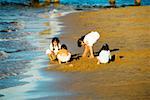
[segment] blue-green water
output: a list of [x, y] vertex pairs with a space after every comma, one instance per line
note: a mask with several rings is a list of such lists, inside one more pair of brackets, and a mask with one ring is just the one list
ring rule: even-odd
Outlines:
[[[62, 2], [60, 3], [69, 4], [83, 5], [98, 5], [105, 6], [109, 5], [109, 1], [108, 3], [109, 0], [59, 0]], [[116, 5], [134, 5], [134, 0], [116, 0]], [[142, 2], [141, 1], [142, 5], [150, 5], [150, 1], [148, 0], [141, 0]]]
[[[49, 12], [55, 8], [53, 5], [51, 6], [46, 7], [42, 8], [34, 8], [16, 5], [14, 6], [1, 6], [0, 11], [1, 12], [0, 17], [0, 89], [1, 89], [18, 85], [25, 84], [21, 82], [19, 82], [20, 79], [25, 78], [24, 73], [28, 72], [33, 67], [38, 65], [38, 63], [41, 63], [41, 68], [43, 65], [45, 68], [49, 61], [46, 55], [45, 56], [45, 51], [48, 47], [50, 40], [50, 38], [61, 33], [60, 29], [56, 26], [60, 23], [53, 17], [49, 16]], [[41, 34], [40, 32], [50, 28], [52, 29], [50, 33], [48, 34]], [[64, 14], [63, 11], [67, 12], [69, 8], [63, 6], [59, 6], [65, 10], [60, 10], [61, 13]], [[48, 21], [51, 26], [45, 26], [44, 23]], [[34, 62], [37, 61], [41, 61], [37, 63]], [[44, 17], [44, 16], [48, 16], [49, 17]], [[56, 9], [60, 9], [59, 7]]]
[[[108, 3], [109, 0], [60, 0], [60, 3], [64, 4], [79, 5], [99, 5], [104, 6], [109, 5], [109, 1]], [[12, 3], [19, 4], [23, 4], [27, 5], [31, 3], [31, 0], [0, 0], [1, 4], [2, 2], [5, 3]], [[116, 4], [119, 5], [133, 5], [134, 4], [134, 0], [116, 0]], [[150, 0], [141, 0], [141, 4], [144, 5], [150, 5]], [[40, 2], [41, 3], [45, 1], [46, 0], [39, 0]]]
[[21, 84], [17, 81], [23, 76], [19, 76], [17, 75], [21, 75], [30, 69], [33, 66], [30, 66], [30, 62], [35, 58], [38, 56], [41, 56], [43, 53], [41, 49], [42, 48], [37, 45], [41, 43], [40, 42], [38, 35], [38, 31], [39, 32], [47, 28], [41, 25], [44, 20], [36, 16], [40, 13], [44, 12], [44, 9], [37, 9], [27, 8], [19, 6], [2, 6], [0, 9], [1, 14], [0, 15], [0, 61], [0, 89], [16, 85]]

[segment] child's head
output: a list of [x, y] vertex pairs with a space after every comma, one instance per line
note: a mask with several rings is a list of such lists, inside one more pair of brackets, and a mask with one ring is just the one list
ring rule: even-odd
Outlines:
[[67, 51], [67, 46], [64, 44], [62, 44], [61, 47], [61, 49], [66, 49]]
[[109, 50], [109, 47], [107, 43], [103, 44], [101, 51], [102, 50]]
[[77, 43], [78, 47], [81, 47], [82, 46], [85, 35], [83, 36], [82, 37], [78, 39]]
[[52, 44], [54, 45], [58, 45], [60, 41], [59, 40], [57, 37], [54, 37], [52, 40]]

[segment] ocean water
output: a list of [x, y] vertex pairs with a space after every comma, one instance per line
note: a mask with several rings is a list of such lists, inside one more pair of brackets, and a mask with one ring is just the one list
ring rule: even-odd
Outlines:
[[[109, 5], [109, 1], [108, 3], [109, 0], [60, 0], [61, 3], [66, 4], [82, 5], [95, 5], [108, 6]], [[116, 5], [120, 6], [121, 5], [134, 5], [134, 0], [116, 0]], [[140, 0], [142, 1], [141, 4], [144, 5], [150, 5], [150, 0]]]
[[[0, 89], [2, 89], [19, 85], [26, 84], [26, 82], [20, 82], [21, 78], [22, 79], [30, 76], [24, 74], [34, 68], [36, 69], [36, 67], [34, 66], [47, 67], [46, 65], [50, 62], [48, 58], [45, 54], [45, 50], [48, 49], [51, 38], [60, 34], [61, 34], [61, 31], [59, 25], [62, 24], [56, 20], [60, 12], [62, 16], [68, 13], [72, 12], [72, 10], [70, 7], [66, 7], [61, 5], [56, 7], [53, 5], [48, 6], [43, 8], [34, 8], [26, 6], [20, 5], [8, 5], [10, 6], [5, 5], [0, 7], [0, 13], [1, 11], [0, 18]], [[39, 33], [47, 29], [51, 29], [49, 33], [45, 34]], [[50, 13], [53, 9], [57, 9], [57, 13], [50, 15]], [[49, 23], [49, 26], [45, 26], [44, 24], [45, 22]]]
[[[95, 5], [108, 6], [109, 5], [109, 1], [108, 3], [109, 0], [60, 0], [60, 3], [64, 4], [77, 5]], [[0, 3], [11, 3], [20, 4], [29, 5], [31, 2], [31, 0], [0, 0]], [[134, 0], [116, 0], [116, 5], [119, 5], [117, 6], [122, 5], [134, 5]], [[144, 5], [150, 5], [150, 0], [141, 0], [141, 4]], [[40, 3], [44, 2], [46, 0], [39, 0]]]
[[[43, 53], [40, 51], [40, 47], [39, 47], [35, 45], [39, 43], [37, 36], [39, 31], [41, 31], [45, 28], [43, 27], [38, 27], [39, 24], [40, 26], [40, 20], [42, 20], [37, 17], [36, 16], [37, 12], [40, 12], [40, 10], [36, 10], [19, 6], [1, 6], [0, 11], [1, 12], [0, 17], [0, 89], [6, 88], [9, 87], [16, 85], [20, 84], [19, 83], [18, 80], [22, 77], [17, 75], [21, 75], [31, 68], [30, 63], [34, 58], [41, 55]], [[31, 26], [31, 22], [32, 24], [34, 26]], [[39, 21], [35, 21], [38, 20], [39, 20]]]
[[[39, 66], [46, 67], [46, 66], [49, 61], [46, 55], [45, 54], [45, 49], [47, 49], [51, 38], [60, 34], [61, 34], [61, 27], [63, 27], [64, 26], [58, 26], [62, 24], [57, 20], [57, 13], [61, 13], [61, 16], [71, 12], [75, 11], [73, 7], [67, 5], [89, 5], [87, 6], [100, 5], [105, 6], [109, 5], [108, 0], [60, 0], [60, 3], [66, 5], [56, 5], [58, 6], [52, 5], [41, 8], [33, 8], [28, 6], [24, 6], [24, 5], [28, 5], [30, 4], [30, 0], [0, 0], [0, 89], [2, 89], [19, 85], [26, 84], [28, 83], [24, 82], [20, 82], [19, 80], [29, 76], [23, 75], [37, 65]], [[117, 5], [130, 5], [134, 4], [134, 0], [117, 0]], [[53, 16], [49, 15], [49, 12], [53, 10], [53, 9], [57, 9], [58, 12]], [[47, 29], [51, 29], [51, 33], [50, 31], [49, 34], [41, 34], [40, 32]], [[148, 0], [142, 0], [142, 5], [150, 5], [150, 1]], [[49, 26], [46, 26], [42, 25], [46, 22], [49, 22]], [[44, 0], [40, 0], [41, 4]], [[44, 17], [44, 16], [48, 16], [49, 17]], [[38, 61], [40, 62], [35, 62]]]

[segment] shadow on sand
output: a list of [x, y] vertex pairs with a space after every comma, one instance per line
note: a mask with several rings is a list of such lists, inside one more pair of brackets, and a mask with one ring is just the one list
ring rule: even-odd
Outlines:
[[[71, 56], [71, 60], [69, 62], [76, 60], [78, 60], [82, 57], [80, 53], [76, 54], [74, 54]], [[111, 62], [115, 61], [115, 57], [116, 59], [115, 55], [112, 55], [111, 57], [111, 61], [109, 62]], [[115, 52], [119, 51], [119, 49], [111, 49], [110, 52]], [[101, 50], [98, 51], [98, 52], [94, 52], [94, 55], [95, 57], [99, 55], [99, 53]], [[119, 56], [119, 58], [124, 58], [124, 56]]]
[[[72, 53], [71, 58], [69, 62], [80, 60], [80, 59], [82, 56], [81, 55], [83, 54], [79, 53], [76, 53], [78, 54], [73, 54]], [[112, 54], [110, 62], [108, 63], [113, 62], [114, 62], [116, 58], [116, 57], [117, 56], [113, 55]], [[115, 52], [119, 51], [119, 49], [111, 49], [110, 52]], [[94, 55], [95, 57], [99, 55], [99, 53], [101, 50], [98, 51], [98, 52], [94, 52]], [[56, 59], [56, 60], [52, 62], [50, 63], [56, 64], [58, 60]], [[120, 59], [124, 58], [124, 56], [119, 56]]]

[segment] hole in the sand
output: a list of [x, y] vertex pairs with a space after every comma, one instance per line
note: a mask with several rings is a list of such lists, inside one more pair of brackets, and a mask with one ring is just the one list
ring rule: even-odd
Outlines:
[[111, 60], [112, 62], [115, 61], [115, 55], [112, 55], [111, 58], [110, 62]]
[[71, 55], [71, 57], [70, 62], [74, 60], [79, 60], [80, 57], [82, 57], [78, 54], [75, 54]]
[[124, 56], [119, 56], [120, 59], [124, 58]]

